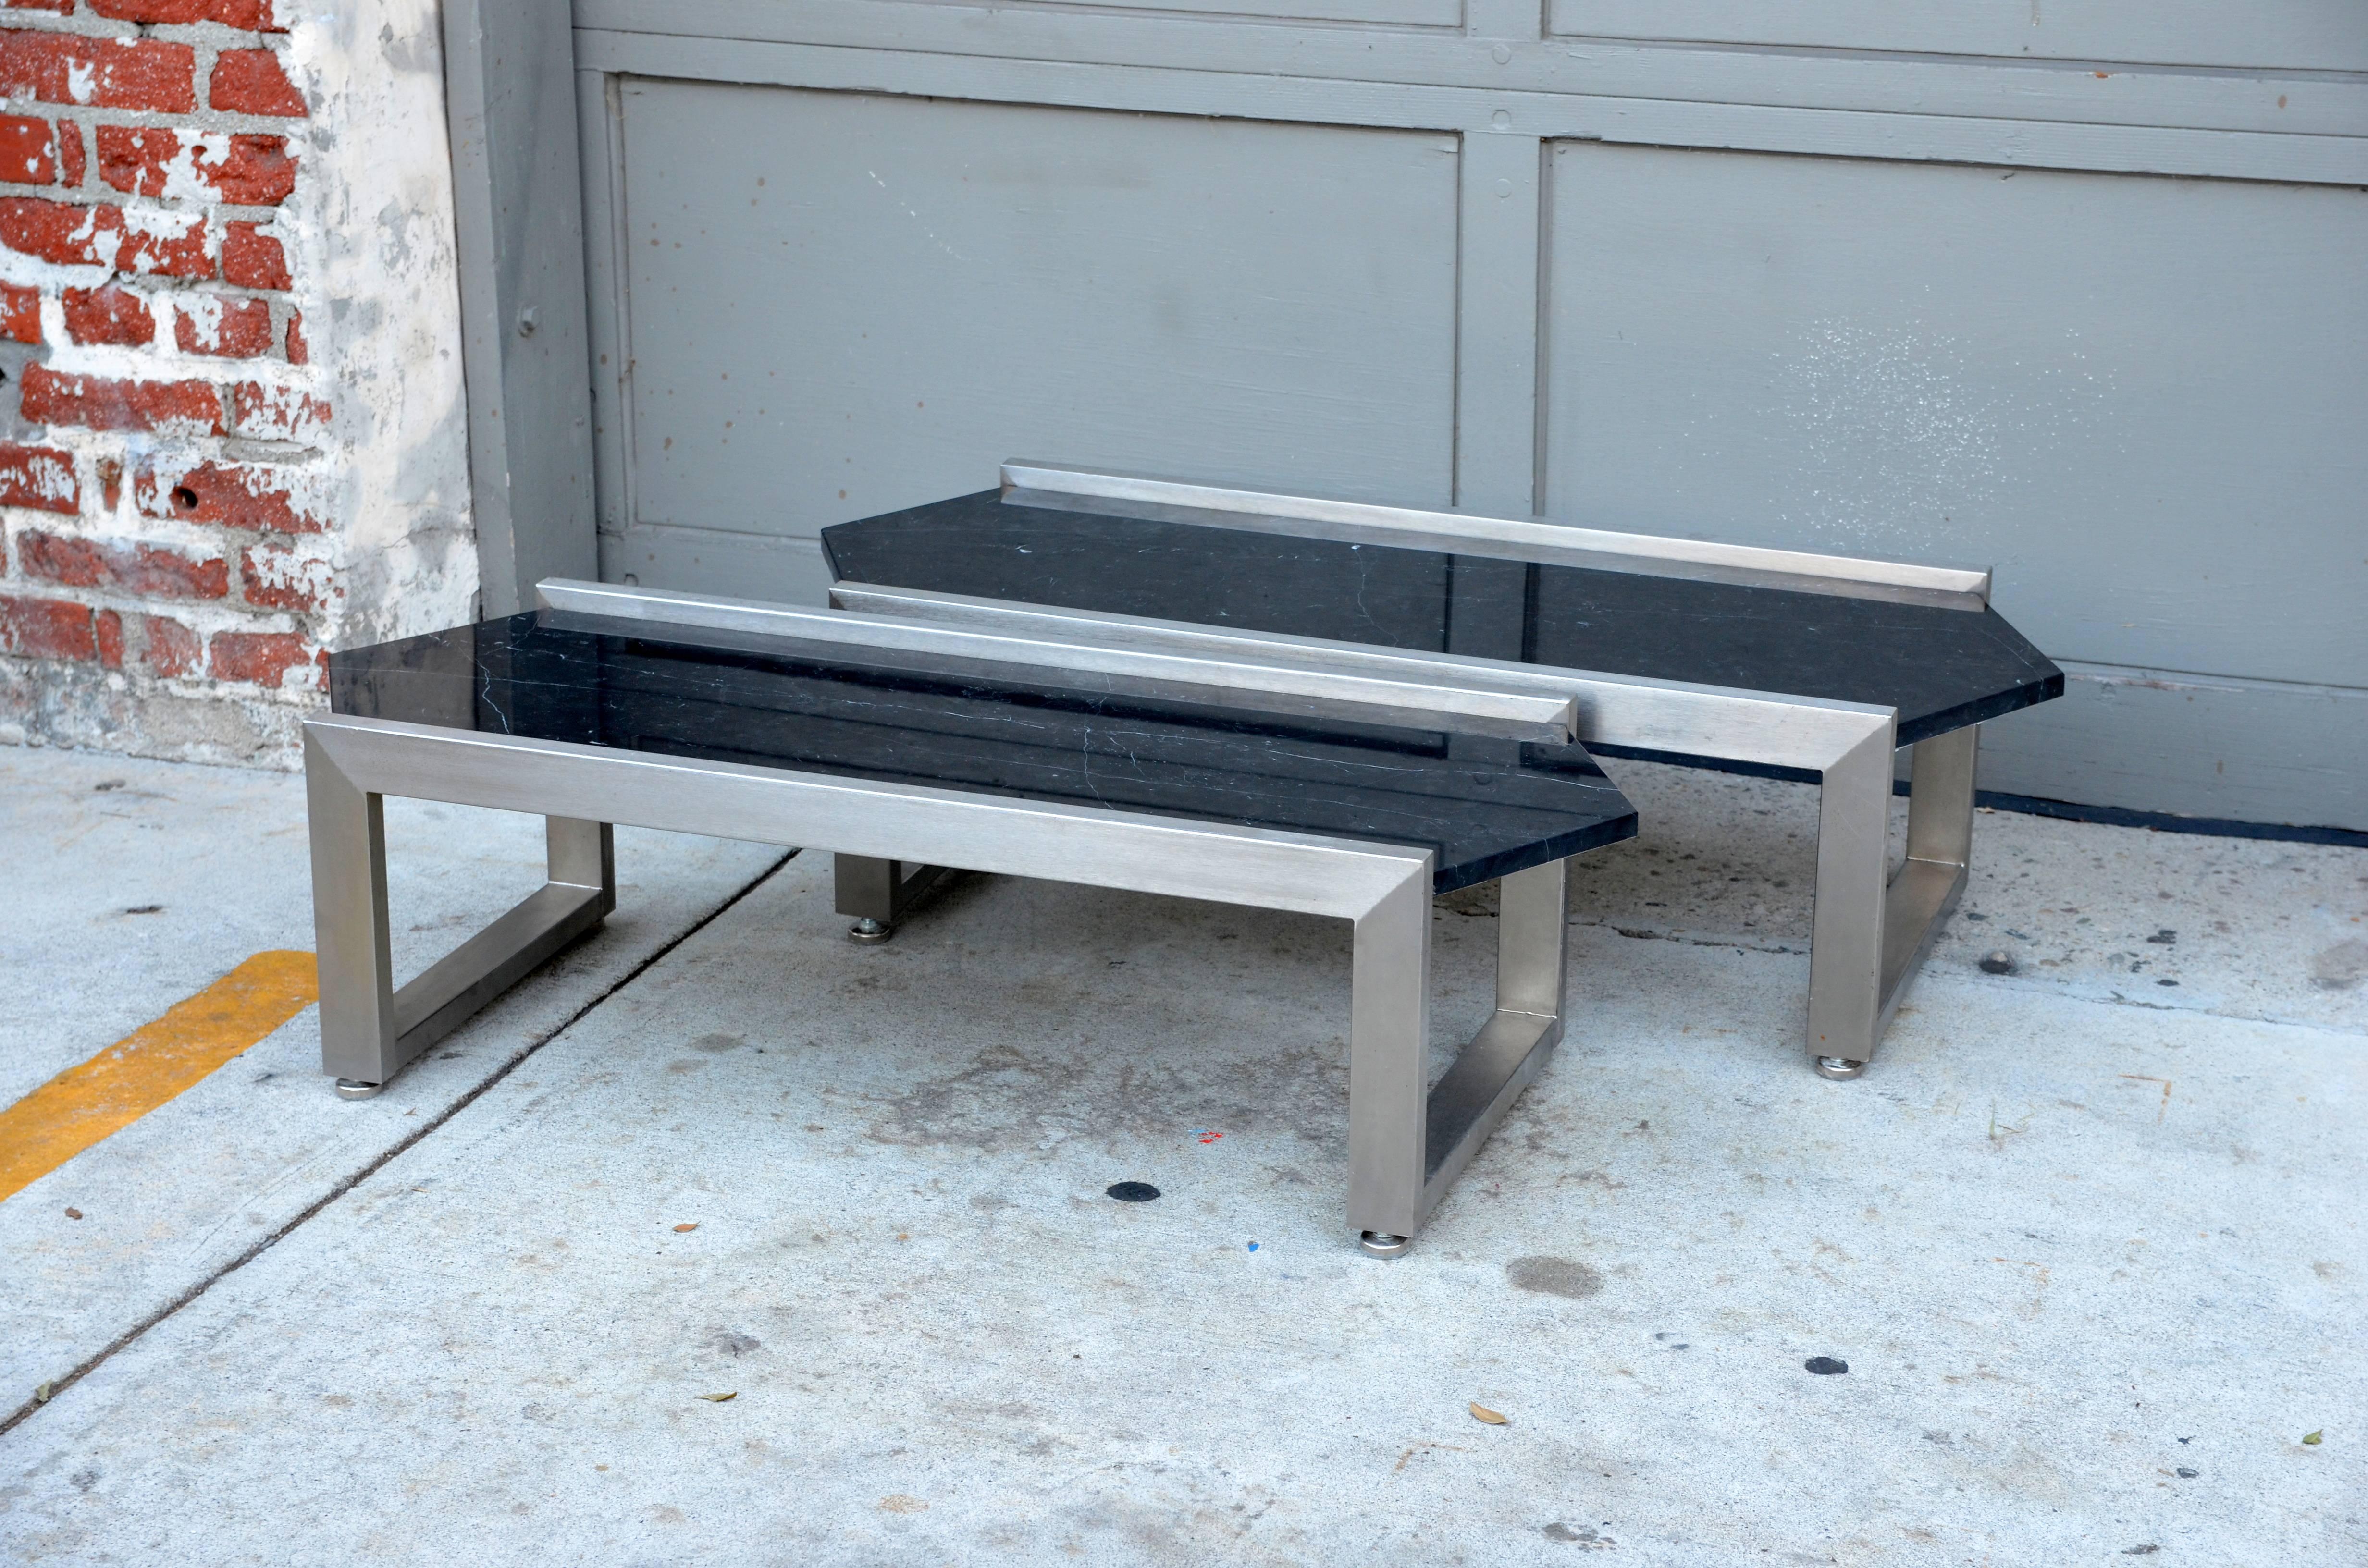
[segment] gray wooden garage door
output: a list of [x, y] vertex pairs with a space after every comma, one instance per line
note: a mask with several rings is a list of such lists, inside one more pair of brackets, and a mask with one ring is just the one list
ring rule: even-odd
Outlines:
[[1174, 0], [986, 6], [905, 0], [574, 0], [572, 34], [595, 492], [563, 526], [597, 531], [603, 576], [734, 594], [815, 598], [824, 581], [814, 535], [827, 524], [985, 486], [1009, 455], [1652, 531], [1995, 566], [1998, 605], [2072, 672], [2070, 699], [1992, 727], [1983, 784], [2020, 793], [2209, 816], [2368, 827], [2368, 8], [2352, 0]]

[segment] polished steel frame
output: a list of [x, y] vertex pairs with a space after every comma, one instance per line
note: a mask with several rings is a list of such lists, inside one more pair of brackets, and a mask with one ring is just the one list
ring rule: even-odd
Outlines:
[[608, 823], [579, 816], [546, 815], [546, 883], [410, 982], [395, 985], [392, 960], [381, 790], [363, 787], [334, 761], [327, 726], [381, 721], [308, 721], [304, 745], [324, 1071], [336, 1077], [340, 1093], [358, 1098], [372, 1095], [397, 1072], [544, 961], [598, 926], [615, 906], [613, 834]]
[[[894, 617], [1006, 636], [1075, 639], [1144, 651], [1294, 665], [1311, 671], [1415, 679], [1452, 670], [1457, 683], [1568, 697], [1576, 705], [1580, 743], [1797, 769], [1819, 776], [1821, 799], [1805, 1044], [1815, 1070], [1831, 1079], [1862, 1074], [1915, 975], [1964, 892], [1970, 860], [1978, 725], [1913, 744], [1906, 861], [1890, 872], [1889, 827], [1896, 756], [1896, 709], [1443, 653], [1431, 653], [841, 581], [830, 592], [833, 606], [871, 619]], [[1504, 519], [1244, 491], [1014, 461], [1002, 468], [1003, 497], [1011, 503], [1645, 573], [1700, 577], [1978, 611], [1988, 603], [1989, 573], [1569, 528], [1535, 519]]]
[[1577, 718], [1570, 699], [1538, 689], [1519, 689], [1433, 665], [1366, 670], [1324, 668], [1267, 658], [1255, 648], [1113, 644], [1090, 628], [1053, 624], [1020, 628], [942, 626], [899, 616], [874, 616], [564, 579], [545, 579], [535, 589], [540, 611], [564, 625], [646, 634], [660, 627], [670, 642], [732, 646], [834, 645], [859, 649], [867, 665], [893, 664], [902, 655], [928, 672], [1055, 683], [1066, 689], [1171, 699], [1291, 715], [1318, 716], [1556, 744], [1572, 740]]
[[1005, 500], [1013, 504], [1414, 548], [1522, 561], [1668, 575], [1700, 576], [1844, 596], [1907, 599], [1975, 610], [1987, 606], [1991, 586], [1990, 572], [1605, 530], [1536, 518], [1508, 518], [1459, 511], [1437, 511], [1235, 489], [1156, 477], [1070, 469], [1015, 459], [1001, 465], [1000, 483]]
[[[823, 849], [879, 860], [947, 866], [1346, 918], [1353, 922], [1348, 1221], [1370, 1253], [1392, 1256], [1405, 1248], [1560, 1040], [1565, 1002], [1566, 862], [1554, 861], [1502, 878], [1497, 1010], [1438, 1084], [1427, 1091], [1432, 854], [1405, 846], [470, 732], [368, 717], [313, 718], [304, 727], [324, 1068], [349, 1094], [372, 1094], [428, 1046], [614, 908], [612, 823]], [[381, 798], [389, 795], [542, 814], [549, 822], [550, 882], [408, 984], [392, 981]]]

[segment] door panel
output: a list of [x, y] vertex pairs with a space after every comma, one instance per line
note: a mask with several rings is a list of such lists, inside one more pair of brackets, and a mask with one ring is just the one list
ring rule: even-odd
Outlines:
[[1588, 36], [2110, 62], [2268, 67], [2322, 72], [2368, 69], [2368, 9], [2347, 0], [2260, 0], [2237, 6], [2208, 0], [1549, 0], [1554, 32]]
[[632, 81], [620, 92], [632, 424], [630, 492], [635, 526], [810, 539], [825, 525], [988, 486], [1003, 459], [1024, 455], [1444, 506], [1452, 493], [1456, 141], [1439, 135], [675, 82]]
[[2280, 681], [2368, 686], [2368, 291], [2358, 281], [2368, 244], [2368, 196], [2360, 190], [1569, 145], [1554, 157], [1545, 434], [1548, 513], [1575, 521], [1811, 549], [1995, 566], [1998, 607], [2056, 659]]

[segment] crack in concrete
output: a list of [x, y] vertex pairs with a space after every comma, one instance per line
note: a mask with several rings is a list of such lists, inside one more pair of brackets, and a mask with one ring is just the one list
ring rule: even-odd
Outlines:
[[12, 1432], [103, 1363], [259, 1256], [447, 1123], [543, 1048], [617, 994], [774, 877], [801, 852], [793, 847], [755, 877], [547, 1031], [512, 1054], [497, 1070], [267, 1236], [133, 1325], [63, 1375], [37, 1385], [37, 1392], [0, 1420], [0, 1437]]

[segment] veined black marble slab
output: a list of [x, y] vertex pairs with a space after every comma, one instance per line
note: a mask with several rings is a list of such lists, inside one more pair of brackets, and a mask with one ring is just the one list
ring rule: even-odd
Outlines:
[[330, 655], [333, 710], [472, 731], [1137, 812], [1429, 848], [1435, 852], [1435, 891], [1443, 892], [1635, 835], [1635, 812], [1582, 748], [1470, 740], [1422, 731], [1310, 721], [931, 673], [900, 653], [894, 667], [852, 662], [846, 647], [700, 632], [676, 642], [641, 623], [611, 632], [544, 611]]
[[1468, 653], [1571, 668], [1895, 707], [1903, 745], [2061, 696], [2063, 673], [1994, 611], [1472, 556], [1008, 503], [992, 491], [828, 528], [821, 537], [835, 576], [844, 580], [1427, 651]]

